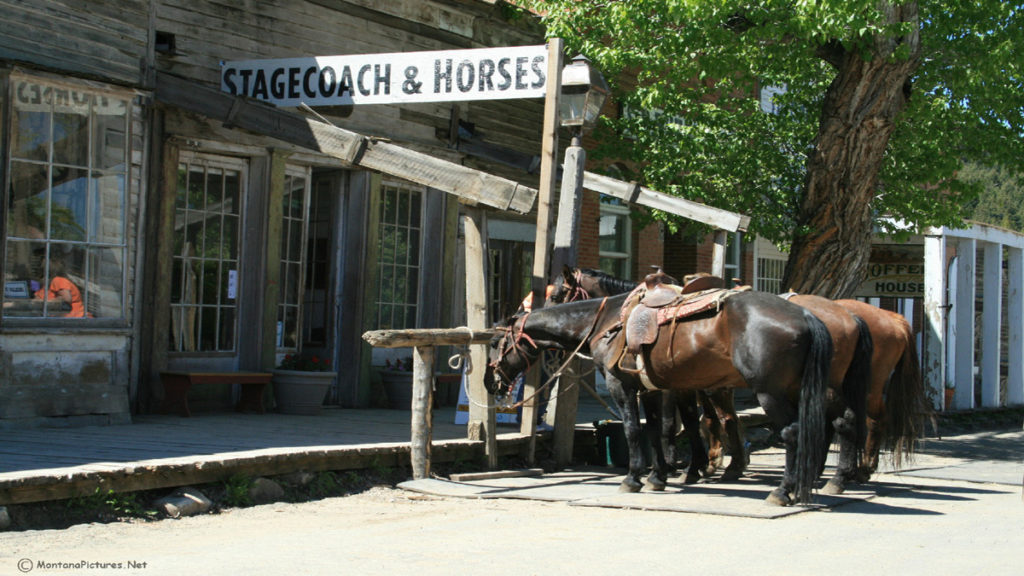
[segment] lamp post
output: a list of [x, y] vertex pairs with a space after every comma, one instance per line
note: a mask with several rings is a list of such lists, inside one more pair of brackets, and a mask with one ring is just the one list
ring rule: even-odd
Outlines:
[[[555, 278], [566, 264], [577, 264], [577, 237], [584, 169], [586, 157], [581, 141], [583, 133], [595, 125], [608, 94], [609, 90], [602, 76], [584, 56], [578, 55], [562, 69], [559, 99], [559, 124], [571, 130], [571, 144], [567, 146], [563, 165], [558, 212], [553, 251], [549, 271], [549, 278]], [[554, 458], [558, 467], [567, 465], [572, 458], [579, 389], [579, 385], [571, 385], [572, 379], [578, 379], [578, 360], [573, 360], [569, 371], [562, 375], [551, 393], [547, 413], [547, 423], [553, 426]]]
[[561, 182], [558, 214], [550, 276], [556, 276], [565, 264], [575, 264], [577, 252], [575, 239], [577, 235], [583, 177], [586, 155], [581, 143], [582, 134], [595, 126], [610, 89], [599, 71], [590, 65], [590, 61], [582, 55], [577, 55], [562, 71], [559, 111], [560, 125], [571, 130], [571, 143], [566, 149]]

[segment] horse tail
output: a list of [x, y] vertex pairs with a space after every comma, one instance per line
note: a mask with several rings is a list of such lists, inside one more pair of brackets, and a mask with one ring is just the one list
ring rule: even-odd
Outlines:
[[859, 335], [852, 360], [843, 381], [842, 392], [844, 400], [848, 408], [855, 413], [855, 440], [857, 461], [859, 461], [866, 441], [867, 433], [866, 417], [867, 411], [867, 396], [870, 385], [872, 370], [873, 340], [869, 329], [865, 321], [860, 317], [853, 315], [859, 331]]
[[910, 326], [901, 317], [904, 342], [904, 351], [896, 366], [885, 391], [886, 431], [886, 448], [891, 451], [894, 467], [899, 468], [904, 460], [911, 461], [914, 454], [917, 438], [923, 433], [925, 419], [934, 418], [931, 405], [926, 396], [917, 353], [916, 343]]
[[827, 393], [833, 348], [831, 336], [826, 327], [819, 319], [807, 310], [802, 310], [809, 328], [811, 339], [802, 377], [798, 421], [797, 458], [795, 467], [796, 499], [798, 503], [810, 503], [814, 484], [824, 464], [828, 449], [828, 443], [824, 441], [826, 430], [826, 415]]

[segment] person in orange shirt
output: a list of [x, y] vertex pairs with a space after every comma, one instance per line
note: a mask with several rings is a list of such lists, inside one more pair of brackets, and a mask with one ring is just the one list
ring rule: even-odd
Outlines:
[[35, 299], [48, 301], [63, 302], [70, 305], [70, 311], [62, 315], [66, 317], [83, 317], [87, 316], [80, 289], [66, 277], [62, 276], [63, 270], [63, 263], [54, 258], [51, 262], [51, 269], [54, 275], [47, 290], [40, 288], [34, 294]]

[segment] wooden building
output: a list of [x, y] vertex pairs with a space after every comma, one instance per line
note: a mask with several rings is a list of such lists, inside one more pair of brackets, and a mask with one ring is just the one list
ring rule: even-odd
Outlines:
[[[526, 294], [535, 227], [531, 190], [537, 187], [543, 100], [525, 99], [322, 108], [306, 112], [243, 101], [220, 91], [222, 61], [443, 50], [544, 44], [538, 24], [499, 0], [322, 0], [233, 2], [188, 0], [27, 0], [7, 6], [0, 28], [0, 165], [4, 184], [3, 261], [5, 289], [0, 327], [0, 427], [127, 422], [133, 413], [158, 410], [164, 393], [158, 374], [165, 370], [206, 371], [271, 370], [285, 354], [301, 351], [330, 359], [339, 371], [327, 401], [347, 408], [371, 404], [371, 367], [390, 351], [372, 350], [359, 338], [365, 330], [392, 327], [444, 327], [464, 324], [464, 273], [458, 215], [463, 204], [488, 206], [492, 311], [495, 316]], [[580, 244], [581, 266], [615, 265], [631, 276], [660, 261], [660, 232], [633, 230], [627, 209], [600, 204], [596, 193], [586, 193]], [[192, 391], [193, 407], [226, 408], [234, 391], [216, 387]]]

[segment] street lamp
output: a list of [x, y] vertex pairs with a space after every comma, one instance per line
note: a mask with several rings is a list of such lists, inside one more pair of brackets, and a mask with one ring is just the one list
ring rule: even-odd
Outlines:
[[589, 60], [582, 55], [578, 55], [562, 70], [561, 93], [559, 107], [559, 116], [561, 125], [574, 130], [574, 139], [584, 130], [589, 130], [595, 125], [609, 92], [608, 86], [600, 72], [591, 66]]
[[572, 134], [571, 143], [566, 147], [561, 180], [558, 214], [550, 272], [551, 279], [561, 272], [563, 265], [576, 265], [577, 253], [576, 239], [578, 230], [580, 206], [583, 186], [583, 178], [586, 155], [581, 145], [582, 133], [595, 125], [609, 93], [609, 88], [599, 71], [592, 67], [589, 60], [581, 54], [572, 59], [570, 64], [563, 68], [561, 76], [561, 92], [559, 98], [559, 118], [561, 126], [569, 128]]

